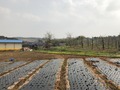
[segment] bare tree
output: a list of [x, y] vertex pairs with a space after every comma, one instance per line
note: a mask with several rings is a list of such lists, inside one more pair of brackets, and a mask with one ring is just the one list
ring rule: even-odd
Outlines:
[[91, 47], [92, 45], [91, 49], [93, 50], [94, 44], [94, 38], [92, 36], [91, 43]]
[[105, 48], [105, 44], [104, 37], [101, 37], [102, 41], [101, 39], [102, 49], [103, 51]]
[[112, 37], [108, 36], [107, 39], [107, 47], [109, 50], [110, 46], [110, 38]]
[[84, 39], [85, 37], [84, 36], [80, 36], [81, 43], [81, 47], [84, 48]]
[[90, 41], [88, 37], [87, 39], [87, 45], [88, 49], [90, 45]]
[[118, 51], [120, 51], [120, 35], [118, 35]]
[[84, 48], [84, 41], [85, 37], [83, 36], [78, 36], [77, 39], [78, 40], [80, 41], [81, 48]]
[[48, 49], [50, 48], [52, 44], [53, 34], [52, 34], [49, 32], [48, 31], [45, 35], [45, 42], [44, 46], [47, 50]]
[[67, 33], [67, 36], [66, 41], [68, 46], [72, 46], [72, 34], [71, 33]]

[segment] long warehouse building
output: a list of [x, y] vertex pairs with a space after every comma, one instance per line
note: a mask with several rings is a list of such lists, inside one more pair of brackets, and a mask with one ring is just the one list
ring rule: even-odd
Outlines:
[[0, 49], [1, 51], [6, 50], [18, 50], [22, 49], [22, 40], [15, 40], [3, 39], [4, 40], [0, 40]]

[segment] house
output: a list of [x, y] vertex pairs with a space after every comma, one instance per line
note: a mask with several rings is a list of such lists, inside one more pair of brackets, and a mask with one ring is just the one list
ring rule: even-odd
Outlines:
[[22, 40], [16, 40], [12, 39], [14, 40], [10, 39], [12, 40], [8, 39], [0, 39], [0, 48], [1, 52], [3, 50], [18, 50], [22, 49]]

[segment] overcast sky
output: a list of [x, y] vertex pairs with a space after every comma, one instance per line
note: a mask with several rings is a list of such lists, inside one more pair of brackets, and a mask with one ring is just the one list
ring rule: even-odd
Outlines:
[[46, 32], [50, 32], [55, 35], [54, 36], [54, 37], [59, 38], [65, 37], [68, 32], [72, 34], [72, 36], [76, 36], [83, 35], [88, 37], [97, 36], [118, 35], [120, 32], [120, 0], [0, 0], [0, 35], [9, 36], [14, 36], [33, 37], [44, 37], [44, 36]]

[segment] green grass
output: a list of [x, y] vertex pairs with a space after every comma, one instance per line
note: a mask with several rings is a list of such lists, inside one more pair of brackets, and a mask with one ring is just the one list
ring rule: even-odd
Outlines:
[[112, 52], [105, 51], [101, 51], [97, 50], [99, 51], [95, 50], [94, 51], [92, 50], [85, 49], [81, 49], [78, 47], [69, 47], [65, 46], [67, 47], [54, 47], [48, 50], [40, 49], [36, 51], [39, 52], [53, 54], [58, 54], [71, 55], [75, 55], [88, 56], [102, 56], [113, 57], [117, 57], [115, 58], [120, 57], [120, 54], [117, 52], [112, 51]]

